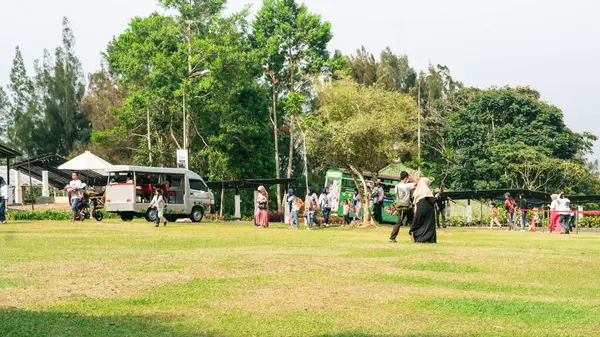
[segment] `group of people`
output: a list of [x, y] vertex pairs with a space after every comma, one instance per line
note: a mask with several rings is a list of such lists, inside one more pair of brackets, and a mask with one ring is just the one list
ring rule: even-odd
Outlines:
[[406, 171], [402, 171], [400, 177], [400, 181], [396, 186], [396, 198], [394, 206], [398, 215], [398, 219], [393, 228], [390, 238], [390, 242], [396, 243], [401, 226], [410, 226], [409, 233], [412, 242], [433, 243], [437, 243], [437, 236], [436, 227], [439, 227], [439, 219], [442, 218], [443, 227], [445, 227], [445, 207], [447, 201], [455, 202], [444, 194], [443, 187], [438, 194], [434, 194], [430, 187], [430, 180], [426, 178], [417, 179], [411, 176]]
[[[563, 192], [556, 194], [551, 195], [550, 214], [550, 221], [549, 228], [551, 233], [556, 230], [558, 224], [561, 226], [560, 234], [569, 234], [571, 231], [571, 227], [573, 219], [573, 214], [571, 210], [570, 201]], [[530, 211], [530, 203], [522, 192], [519, 195], [518, 209], [520, 213], [520, 219], [521, 232], [525, 232], [525, 228], [529, 226], [531, 231], [536, 231], [534, 219], [529, 225], [527, 218]], [[515, 218], [517, 211], [517, 203], [509, 193], [505, 194], [504, 206], [509, 230], [514, 230], [516, 222]], [[502, 227], [498, 219], [499, 215], [496, 203], [491, 202], [491, 213], [490, 228], [493, 228], [494, 224]]]

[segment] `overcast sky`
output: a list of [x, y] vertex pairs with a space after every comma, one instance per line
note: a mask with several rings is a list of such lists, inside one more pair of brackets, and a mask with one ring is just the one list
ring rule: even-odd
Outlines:
[[[493, 1], [471, 0], [431, 0], [411, 1], [389, 0], [304, 0], [309, 9], [332, 23], [334, 38], [330, 46], [332, 50], [339, 49], [348, 55], [363, 44], [370, 52], [377, 53], [388, 45], [398, 54], [407, 54], [412, 65], [418, 70], [424, 70], [429, 63], [448, 65], [455, 79], [469, 86], [484, 88], [491, 86], [518, 85], [530, 85], [541, 92], [543, 99], [561, 108], [564, 112], [567, 125], [577, 132], [590, 131], [600, 136], [600, 101], [597, 97], [600, 68], [595, 64], [600, 58], [600, 22], [596, 19], [600, 11], [600, 4], [592, 0], [513, 0]], [[31, 70], [34, 58], [42, 58], [44, 48], [51, 50], [60, 44], [62, 16], [68, 16], [77, 41], [76, 51], [86, 73], [99, 69], [101, 52], [113, 36], [123, 31], [132, 16], [146, 16], [158, 9], [154, 0], [0, 0], [0, 85], [4, 86], [8, 81], [15, 46], [20, 46], [27, 64]], [[255, 12], [260, 6], [261, 0], [229, 0], [229, 10], [236, 11], [251, 2]], [[595, 158], [600, 158], [600, 144], [596, 144]]]

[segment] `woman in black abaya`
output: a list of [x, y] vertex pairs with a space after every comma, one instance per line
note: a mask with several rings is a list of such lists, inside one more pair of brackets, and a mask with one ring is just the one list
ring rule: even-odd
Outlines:
[[430, 180], [427, 178], [421, 178], [414, 193], [414, 202], [415, 206], [414, 217], [409, 233], [414, 240], [414, 242], [429, 243], [436, 243], [436, 231], [435, 210], [434, 206], [435, 200], [433, 193], [430, 188]]

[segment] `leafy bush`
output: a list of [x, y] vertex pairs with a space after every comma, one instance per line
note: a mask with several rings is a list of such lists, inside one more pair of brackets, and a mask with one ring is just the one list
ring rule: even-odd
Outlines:
[[205, 214], [203, 220], [206, 221], [210, 222], [215, 221], [224, 221], [224, 216], [223, 216], [216, 214]]
[[284, 213], [280, 212], [270, 212], [268, 216], [268, 220], [269, 222], [278, 223], [283, 223], [285, 219]]
[[[7, 214], [7, 219], [11, 221], [52, 221], [71, 220], [71, 212], [66, 211], [50, 210], [43, 211], [13, 211]], [[107, 219], [115, 218], [119, 218], [118, 214], [103, 212], [104, 218]]]

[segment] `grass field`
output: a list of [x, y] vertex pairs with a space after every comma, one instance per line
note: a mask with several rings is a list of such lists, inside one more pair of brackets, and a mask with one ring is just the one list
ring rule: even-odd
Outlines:
[[499, 231], [449, 229], [438, 232], [438, 245], [410, 245], [406, 235], [398, 245], [386, 242], [391, 228], [369, 229], [340, 228], [310, 231], [289, 230], [281, 226], [264, 230], [238, 224], [174, 224], [157, 229], [144, 222], [123, 223], [115, 221], [88, 222], [83, 223], [55, 222], [12, 223], [0, 226], [0, 336], [392, 336], [597, 336], [600, 332], [600, 234], [586, 233], [571, 236]]

